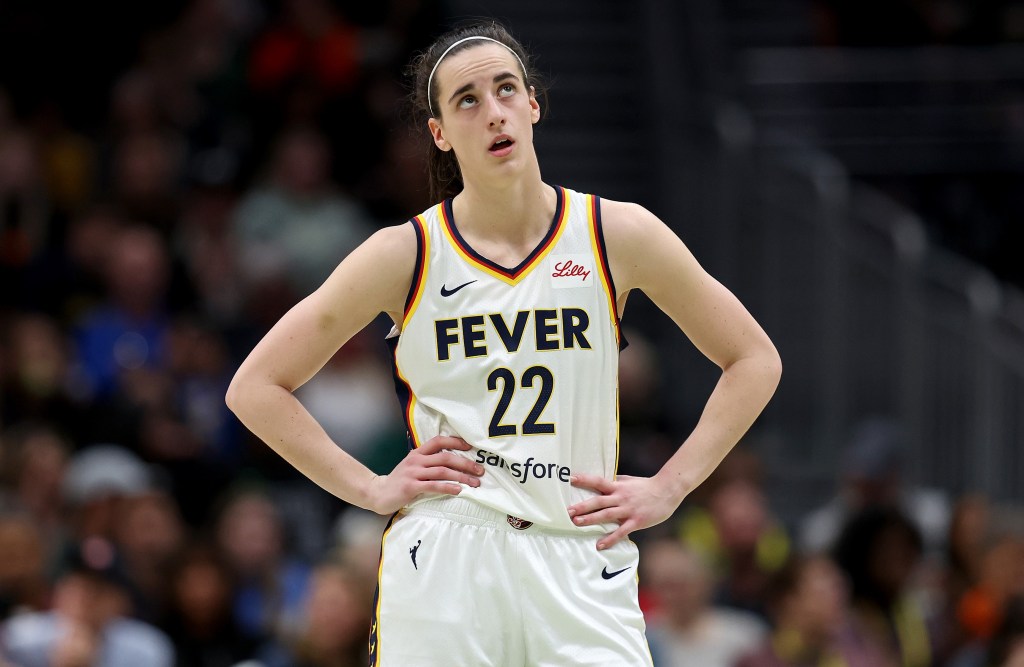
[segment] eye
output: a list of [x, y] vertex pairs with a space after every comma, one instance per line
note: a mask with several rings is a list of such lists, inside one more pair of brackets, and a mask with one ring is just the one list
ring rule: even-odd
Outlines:
[[458, 108], [468, 108], [476, 103], [476, 98], [471, 95], [467, 95], [460, 99], [457, 104]]
[[516, 89], [514, 85], [510, 83], [506, 83], [501, 86], [498, 90], [498, 94], [502, 97], [506, 97], [510, 96], [516, 92]]

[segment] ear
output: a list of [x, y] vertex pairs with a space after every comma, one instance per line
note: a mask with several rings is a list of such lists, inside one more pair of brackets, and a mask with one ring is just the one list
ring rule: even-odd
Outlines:
[[534, 86], [530, 86], [530, 91], [529, 102], [531, 109], [531, 119], [533, 124], [539, 122], [541, 114], [539, 103], [536, 98], [536, 91]]
[[443, 129], [439, 121], [433, 117], [428, 120], [428, 127], [436, 146], [441, 150], [447, 152], [452, 148], [443, 135]]

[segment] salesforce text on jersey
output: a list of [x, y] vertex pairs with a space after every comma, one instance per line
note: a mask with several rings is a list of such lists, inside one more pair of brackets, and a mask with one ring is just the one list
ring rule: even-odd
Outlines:
[[535, 462], [534, 458], [530, 457], [523, 463], [516, 462], [510, 463], [500, 456], [482, 449], [478, 449], [476, 462], [482, 464], [509, 470], [513, 477], [523, 484], [531, 477], [538, 479], [557, 479], [564, 483], [569, 483], [571, 472], [568, 467], [552, 463]]

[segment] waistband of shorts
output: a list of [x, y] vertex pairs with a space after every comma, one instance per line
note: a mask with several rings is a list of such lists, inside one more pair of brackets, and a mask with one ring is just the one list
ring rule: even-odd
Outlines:
[[566, 536], [587, 537], [587, 533], [572, 529], [566, 530], [538, 525], [474, 501], [453, 496], [444, 496], [418, 502], [402, 511], [410, 515], [438, 517], [469, 525], [476, 525], [517, 532], [553, 534]]

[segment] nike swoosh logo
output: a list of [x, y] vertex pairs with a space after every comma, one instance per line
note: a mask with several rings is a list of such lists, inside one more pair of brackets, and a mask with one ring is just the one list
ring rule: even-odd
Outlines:
[[630, 566], [617, 571], [612, 572], [608, 572], [606, 566], [602, 571], [601, 575], [603, 579], [607, 580], [612, 578], [630, 569]]
[[477, 282], [477, 280], [472, 280], [450, 290], [446, 289], [446, 288], [443, 284], [440, 291], [442, 297], [447, 297], [452, 295], [460, 290], [465, 287], [473, 283]]

